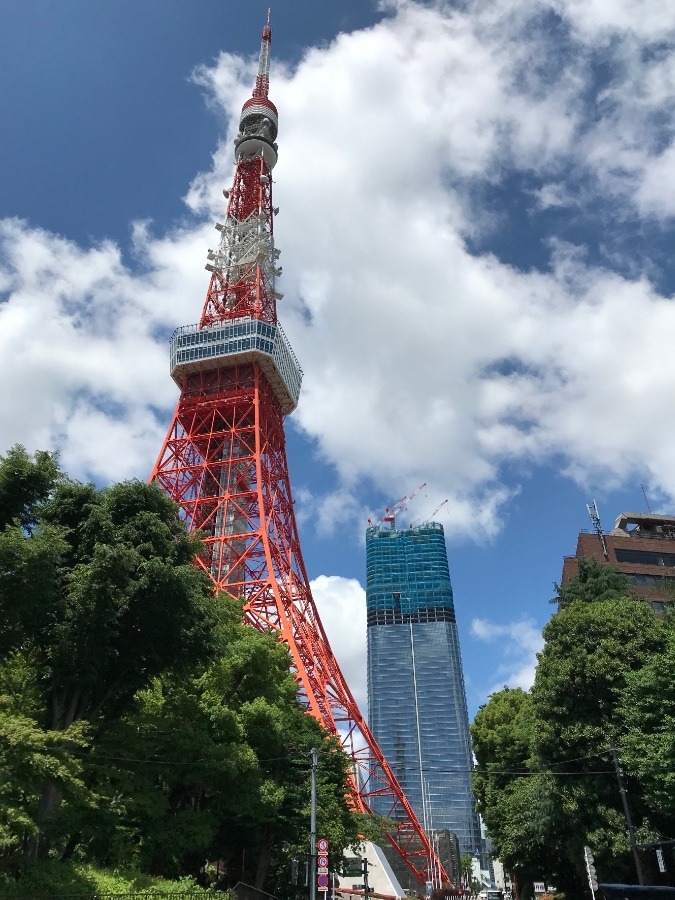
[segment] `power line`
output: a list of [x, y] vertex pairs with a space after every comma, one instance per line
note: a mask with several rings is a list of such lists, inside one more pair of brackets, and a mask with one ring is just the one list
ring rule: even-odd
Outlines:
[[[425, 767], [423, 772], [443, 775], [476, 774], [489, 776], [494, 775], [507, 775], [515, 777], [533, 777], [545, 775], [577, 777], [581, 776], [614, 775], [614, 770], [572, 771], [560, 771], [545, 769], [526, 769], [506, 770], [452, 767], [452, 768]], [[218, 763], [210, 760], [175, 760], [151, 758], [123, 757], [99, 754], [88, 754], [83, 751], [72, 751], [74, 755], [79, 755], [93, 762], [99, 761], [103, 762], [136, 763], [147, 765], [195, 767], [206, 767], [213, 768]], [[271, 758], [257, 759], [253, 762], [259, 765], [275, 762], [283, 762], [304, 769], [309, 769], [310, 765], [303, 761], [290, 759], [286, 756]], [[420, 767], [408, 766], [405, 772], [421, 772]], [[592, 757], [580, 757], [583, 759]]]

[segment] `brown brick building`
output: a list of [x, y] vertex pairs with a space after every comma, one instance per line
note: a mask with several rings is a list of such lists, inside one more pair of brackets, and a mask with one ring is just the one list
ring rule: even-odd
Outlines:
[[649, 602], [657, 613], [664, 613], [664, 604], [675, 601], [675, 516], [668, 516], [643, 513], [622, 513], [616, 521], [615, 527], [610, 532], [583, 532], [579, 534], [575, 556], [564, 557], [562, 580], [563, 585], [578, 573], [578, 557], [592, 557], [602, 564], [609, 565], [627, 575], [636, 594]]

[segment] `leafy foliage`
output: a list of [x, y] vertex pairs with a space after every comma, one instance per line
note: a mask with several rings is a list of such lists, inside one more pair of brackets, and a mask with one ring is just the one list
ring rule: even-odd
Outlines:
[[91, 802], [91, 795], [83, 783], [81, 760], [72, 751], [86, 747], [86, 729], [78, 722], [66, 730], [58, 732], [44, 730], [32, 719], [10, 709], [0, 698], [0, 771], [3, 777], [0, 783], [0, 851], [5, 852], [20, 848], [27, 837], [36, 837], [40, 830], [37, 814], [37, 803], [43, 785], [47, 781], [57, 786], [62, 795], [84, 804]]
[[626, 729], [619, 739], [619, 751], [626, 767], [640, 785], [651, 821], [660, 834], [672, 836], [675, 819], [675, 682], [672, 675], [675, 670], [675, 631], [670, 624], [663, 653], [653, 655], [643, 667], [628, 674], [626, 688], [621, 697], [619, 713]]
[[507, 690], [494, 694], [477, 715], [471, 730], [479, 769], [474, 782], [480, 808], [500, 856], [521, 881], [543, 876], [574, 897], [584, 892], [583, 845], [592, 846], [602, 880], [618, 882], [635, 880], [626, 826], [609, 748], [617, 744], [628, 772], [631, 804], [643, 841], [659, 835], [672, 836], [675, 824], [672, 772], [674, 757], [675, 694], [668, 680], [675, 661], [672, 625], [656, 618], [647, 604], [630, 597], [624, 577], [592, 560], [580, 560], [579, 577], [558, 590], [560, 608], [544, 629], [545, 646], [539, 658], [532, 694]]
[[108, 865], [133, 857], [141, 869], [168, 874], [196, 870], [206, 858], [221, 858], [230, 873], [251, 883], [272, 885], [283, 894], [290, 859], [306, 850], [309, 815], [309, 752], [314, 745], [321, 748], [319, 791], [320, 823], [336, 851], [356, 841], [363, 824], [344, 802], [348, 762], [340, 748], [328, 739], [321, 726], [300, 707], [287, 649], [271, 635], [263, 634], [241, 624], [241, 609], [235, 602], [221, 598], [223, 617], [220, 628], [221, 652], [202, 673], [187, 680], [170, 671], [136, 696], [135, 705], [91, 755], [88, 763], [108, 801], [90, 819], [86, 826], [95, 858]]
[[[350, 763], [339, 746], [299, 704], [288, 649], [275, 638], [243, 625], [241, 604], [226, 596], [214, 596], [208, 577], [193, 564], [200, 540], [185, 533], [174, 504], [155, 488], [133, 480], [101, 490], [68, 480], [50, 454], [29, 455], [19, 447], [0, 460], [0, 873], [20, 875], [22, 887], [62, 885], [67, 888], [122, 890], [131, 882], [100, 875], [87, 864], [139, 872], [132, 888], [153, 883], [151, 876], [179, 877], [200, 872], [206, 859], [222, 861], [226, 884], [242, 879], [289, 897], [287, 865], [306, 850], [308, 836], [310, 748], [319, 747], [319, 825], [337, 854], [370, 826], [345, 800]], [[49, 869], [53, 882], [39, 881]]]
[[607, 600], [614, 600], [628, 598], [633, 596], [633, 592], [627, 576], [610, 566], [600, 564], [596, 559], [580, 557], [578, 561], [578, 575], [564, 585], [556, 585], [556, 596], [551, 602], [558, 604], [560, 610], [575, 602], [594, 603]]
[[33, 460], [23, 446], [17, 445], [9, 451], [6, 457], [0, 457], [0, 528], [4, 528], [16, 521], [23, 529], [30, 529], [35, 523], [37, 510], [40, 503], [48, 497], [60, 476], [56, 455], [43, 451], [36, 453]]
[[479, 811], [496, 846], [496, 851], [507, 869], [516, 875], [520, 882], [533, 880], [539, 876], [545, 860], [550, 858], [549, 846], [550, 832], [547, 813], [550, 802], [549, 785], [546, 779], [538, 775], [532, 757], [532, 747], [534, 736], [534, 720], [530, 695], [519, 689], [506, 688], [490, 696], [490, 701], [479, 709], [471, 729], [473, 746], [477, 764], [472, 783]]
[[[634, 600], [619, 599], [574, 603], [554, 617], [544, 629], [546, 644], [539, 661], [532, 697], [537, 729], [533, 748], [540, 766], [555, 771], [559, 769], [576, 774], [554, 776], [563, 812], [558, 821], [569, 860], [581, 860], [585, 843], [593, 846], [599, 871], [612, 872], [612, 881], [631, 879], [632, 867], [619, 793], [608, 750], [625, 730], [625, 722], [620, 715], [620, 704], [630, 673], [639, 670], [655, 655], [659, 656], [664, 649], [665, 631], [647, 604]], [[636, 784], [631, 794], [636, 814], [644, 814]]]
[[188, 893], [213, 897], [212, 893], [201, 889], [193, 878], [187, 876], [173, 881], [128, 870], [105, 871], [86, 863], [66, 863], [50, 860], [35, 864], [19, 881], [0, 872], [0, 895], [6, 900], [24, 900], [28, 897], [47, 897], [81, 895], [90, 896], [111, 893], [129, 893], [152, 896], [158, 894]]

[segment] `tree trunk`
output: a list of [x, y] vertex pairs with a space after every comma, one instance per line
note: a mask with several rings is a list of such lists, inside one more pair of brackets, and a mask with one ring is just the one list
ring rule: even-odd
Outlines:
[[28, 858], [34, 860], [46, 857], [49, 849], [47, 840], [44, 835], [45, 827], [58, 809], [62, 800], [62, 792], [52, 781], [46, 781], [43, 786], [37, 810], [36, 819], [39, 829], [39, 833], [28, 841], [27, 854]]
[[260, 890], [263, 890], [270, 864], [273, 845], [274, 831], [273, 826], [268, 826], [264, 831], [258, 849], [258, 861], [254, 883], [254, 887]]
[[60, 862], [65, 862], [71, 858], [77, 846], [80, 842], [82, 836], [80, 832], [74, 832], [69, 839], [60, 858]]
[[[48, 780], [43, 784], [35, 820], [39, 829], [38, 835], [29, 839], [26, 856], [30, 859], [46, 858], [49, 849], [49, 845], [45, 837], [45, 831], [50, 821], [58, 810], [64, 797], [60, 788], [53, 782]], [[63, 691], [60, 697], [52, 696], [52, 720], [51, 727], [53, 731], [62, 731], [67, 729], [78, 716], [78, 707], [80, 706], [81, 690], [74, 690], [69, 698], [67, 691]]]

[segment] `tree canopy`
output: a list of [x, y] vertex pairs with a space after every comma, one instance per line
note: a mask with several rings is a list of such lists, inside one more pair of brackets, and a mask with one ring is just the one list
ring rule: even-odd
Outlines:
[[560, 608], [544, 629], [545, 646], [539, 655], [534, 684], [530, 693], [506, 689], [493, 695], [477, 715], [471, 730], [478, 768], [474, 781], [476, 796], [497, 852], [511, 870], [525, 880], [545, 878], [574, 897], [586, 890], [582, 847], [591, 846], [602, 881], [628, 882], [636, 879], [610, 746], [617, 747], [628, 776], [630, 800], [640, 842], [647, 843], [661, 837], [672, 837], [675, 829], [675, 804], [668, 801], [674, 785], [670, 774], [674, 758], [675, 695], [668, 679], [673, 670], [675, 646], [671, 621], [657, 618], [647, 603], [631, 597], [624, 576], [592, 560], [581, 560], [579, 576], [558, 590]]
[[596, 603], [600, 601], [621, 599], [633, 596], [633, 592], [627, 576], [610, 566], [601, 564], [595, 559], [591, 557], [580, 557], [577, 562], [578, 575], [562, 585], [556, 584], [556, 597], [550, 602], [557, 603], [560, 609], [564, 608], [574, 602]]
[[320, 747], [320, 825], [337, 854], [368, 827], [345, 800], [349, 761], [339, 746], [300, 705], [289, 652], [273, 634], [262, 634], [243, 624], [241, 602], [225, 595], [216, 596], [206, 575], [193, 563], [200, 537], [186, 534], [174, 503], [154, 487], [133, 480], [102, 489], [73, 481], [60, 471], [54, 455], [14, 448], [0, 462], [0, 869], [27, 872], [40, 857], [119, 868], [173, 877], [198, 873], [206, 858], [222, 860], [227, 884], [243, 878], [280, 896], [289, 895], [288, 872], [291, 857], [305, 852], [308, 842], [310, 749]]

